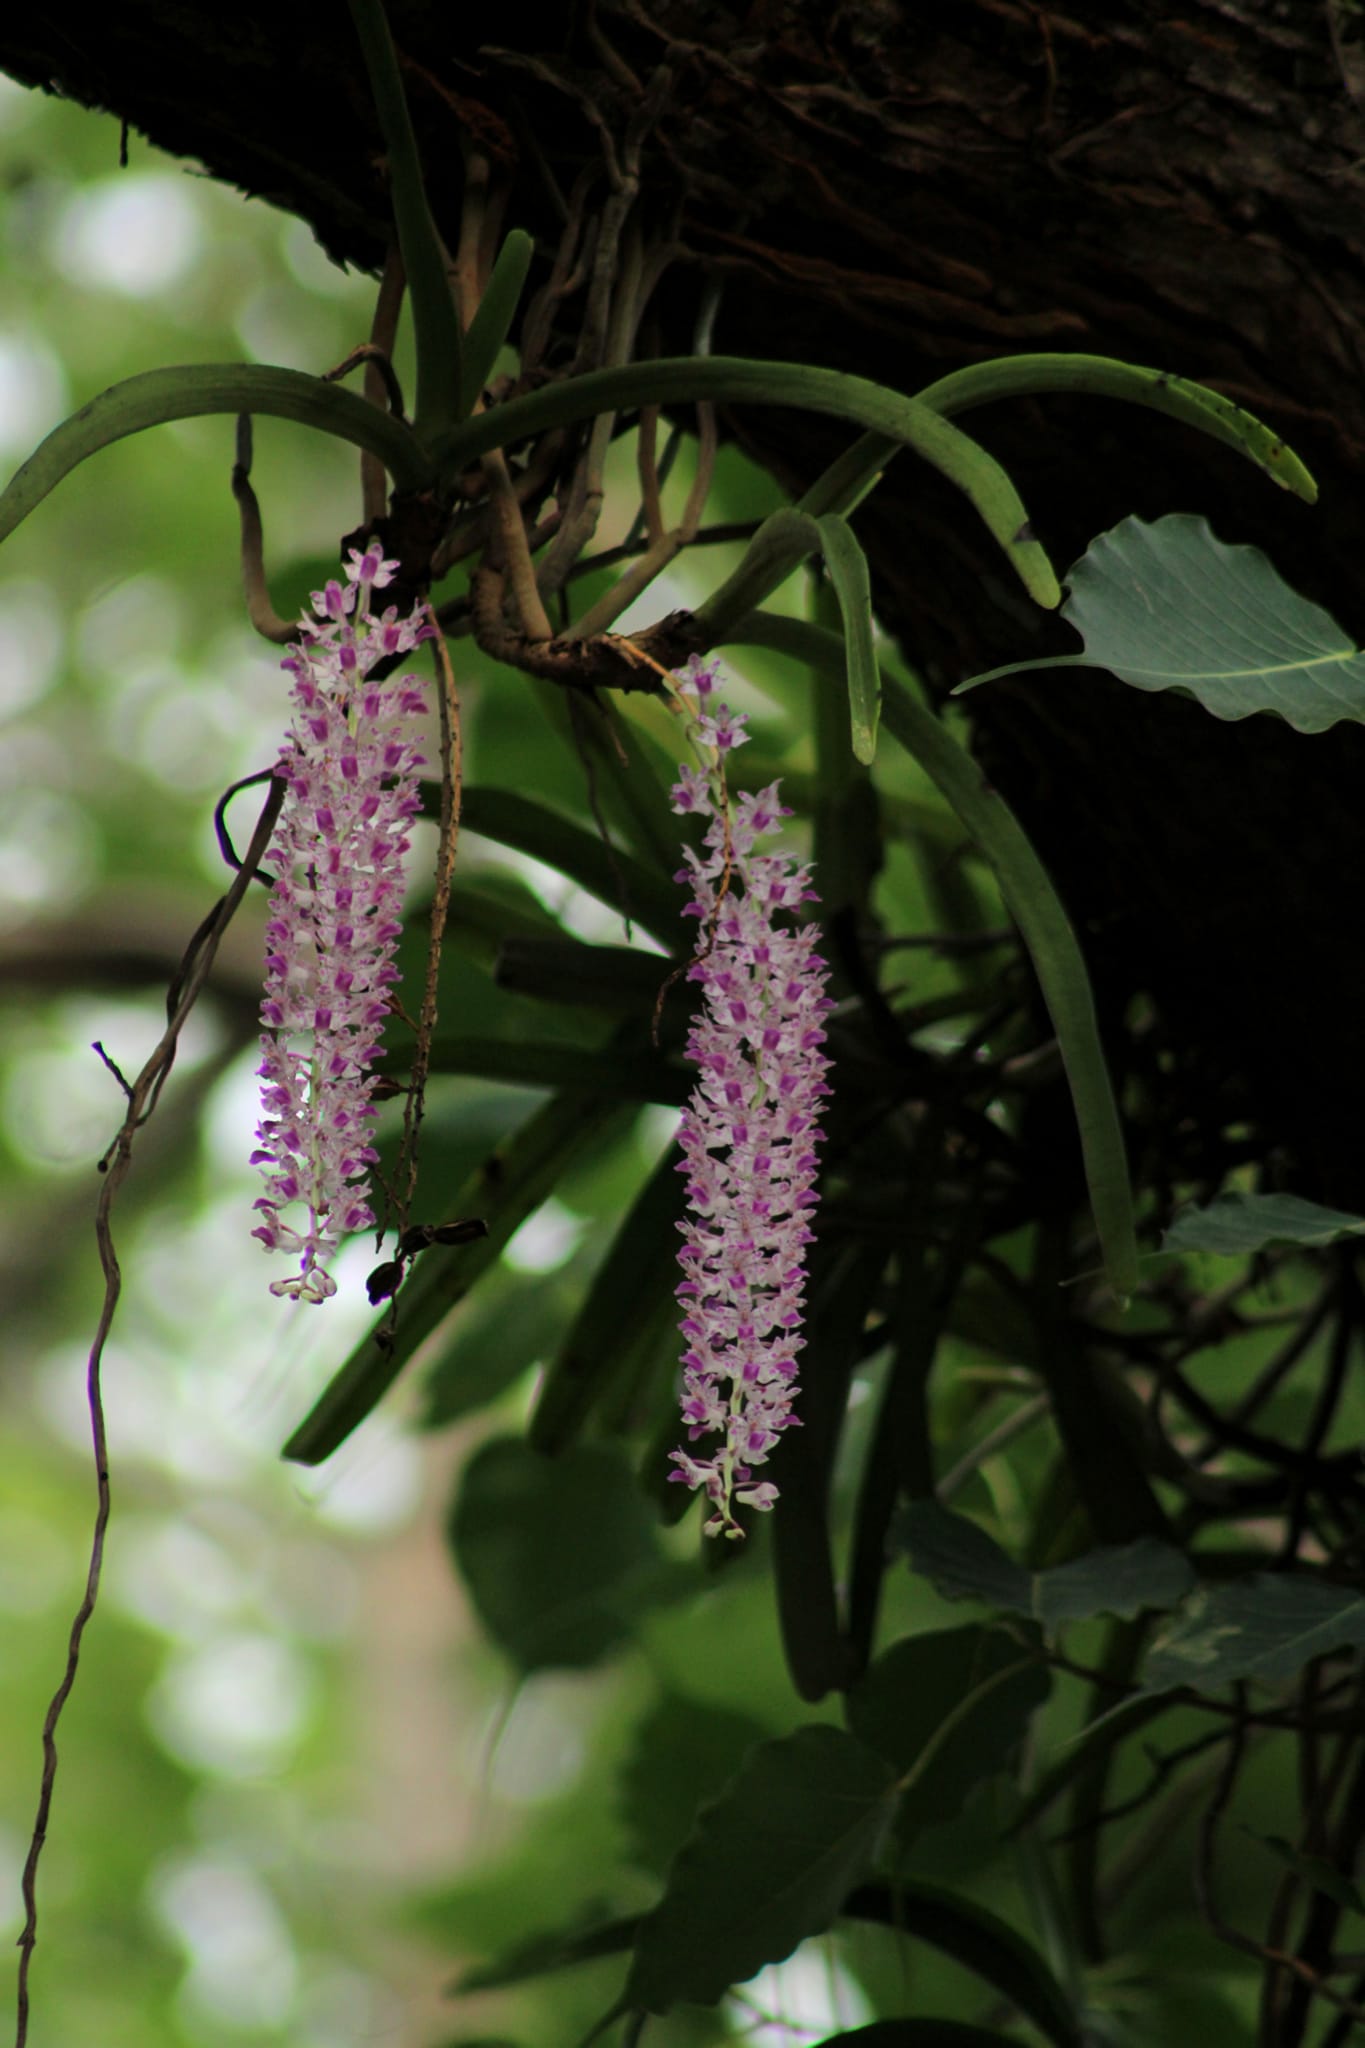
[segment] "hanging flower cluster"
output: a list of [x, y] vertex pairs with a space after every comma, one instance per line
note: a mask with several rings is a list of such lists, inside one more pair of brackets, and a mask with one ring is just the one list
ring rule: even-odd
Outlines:
[[[288, 786], [270, 857], [276, 875], [269, 906], [262, 1044], [262, 1116], [252, 1157], [267, 1181], [255, 1235], [267, 1249], [299, 1256], [299, 1272], [272, 1284], [271, 1293], [319, 1303], [336, 1291], [327, 1267], [343, 1235], [372, 1225], [367, 1173], [378, 1156], [371, 1142], [373, 1063], [381, 1048], [401, 907], [411, 819], [420, 808], [416, 727], [427, 705], [422, 683], [410, 674], [375, 680], [370, 673], [381, 660], [410, 652], [432, 629], [413, 615], [400, 619], [394, 606], [375, 617], [370, 594], [390, 583], [397, 567], [373, 540], [364, 552], [352, 549], [344, 585], [332, 580], [312, 597], [314, 617], [302, 621], [297, 645], [282, 666], [293, 675], [293, 722], [276, 768]], [[305, 1210], [296, 1227], [283, 1221], [281, 1211], [298, 1203]]]
[[695, 891], [687, 911], [701, 920], [698, 951], [688, 974], [703, 992], [686, 1051], [701, 1073], [679, 1130], [689, 1209], [682, 1250], [683, 1415], [691, 1442], [719, 1432], [723, 1440], [709, 1457], [675, 1450], [673, 1479], [704, 1490], [713, 1509], [705, 1531], [740, 1537], [734, 1502], [764, 1511], [778, 1498], [776, 1486], [753, 1478], [793, 1415], [805, 1280], [805, 1247], [812, 1241], [819, 1128], [829, 1062], [824, 1050], [827, 970], [815, 947], [817, 927], [781, 921], [814, 897], [806, 869], [784, 854], [754, 850], [790, 812], [778, 802], [778, 785], [730, 800], [725, 777], [727, 756], [746, 740], [745, 718], [714, 699], [717, 669], [694, 664], [679, 682], [696, 703], [689, 733], [711, 762], [705, 769], [680, 768], [672, 808], [708, 819], [702, 854], [686, 848], [679, 878]]

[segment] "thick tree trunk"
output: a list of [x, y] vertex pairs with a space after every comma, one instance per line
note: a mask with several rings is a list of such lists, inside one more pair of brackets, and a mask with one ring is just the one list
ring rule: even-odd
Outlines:
[[[911, 391], [945, 369], [991, 354], [1041, 348], [1119, 355], [1212, 382], [1281, 429], [1320, 477], [1318, 508], [1285, 499], [1230, 453], [1171, 423], [1092, 401], [1055, 399], [974, 417], [973, 427], [1011, 467], [1055, 561], [1064, 564], [1124, 513], [1204, 510], [1223, 539], [1257, 541], [1295, 583], [1365, 638], [1365, 509], [1365, 59], [1346, 0], [1127, 0], [1078, 20], [1037, 0], [843, 0], [583, 0], [548, 44], [544, 9], [509, 0], [496, 12], [393, 0], [392, 15], [437, 210], [454, 236], [465, 144], [473, 138], [511, 184], [507, 216], [555, 237], [557, 200], [584, 174], [605, 194], [608, 137], [619, 169], [638, 139], [643, 215], [697, 259], [672, 268], [658, 297], [662, 346], [689, 347], [704, 272], [722, 283], [715, 348], [834, 364]], [[999, 686], [970, 700], [984, 759], [1038, 842], [1086, 938], [1119, 1059], [1146, 1073], [1153, 1146], [1170, 1168], [1217, 1170], [1228, 1129], [1247, 1123], [1306, 1193], [1365, 1204], [1365, 1075], [1354, 1045], [1365, 980], [1354, 880], [1361, 869], [1365, 739], [1354, 727], [1307, 739], [1268, 719], [1219, 726], [1188, 702], [1141, 696], [1082, 671]], [[122, 115], [133, 129], [309, 220], [333, 255], [373, 267], [383, 254], [387, 209], [367, 88], [344, 11], [256, 2], [230, 10], [185, 4], [9, 16], [0, 28], [0, 66]], [[863, 516], [882, 614], [935, 682], [1071, 643], [1067, 629], [1030, 613], [1004, 585], [993, 545], [947, 488], [903, 456]], [[840, 445], [832, 426], [758, 409], [726, 424], [763, 463], [796, 484]]]

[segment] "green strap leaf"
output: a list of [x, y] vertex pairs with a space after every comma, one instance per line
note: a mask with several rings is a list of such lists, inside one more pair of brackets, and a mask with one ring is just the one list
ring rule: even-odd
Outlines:
[[[636, 1198], [597, 1269], [581, 1307], [546, 1373], [529, 1426], [529, 1442], [542, 1453], [558, 1455], [574, 1441], [642, 1331], [652, 1331], [651, 1309], [660, 1296], [669, 1296], [678, 1277], [679, 1219], [684, 1205], [676, 1148], [670, 1145]], [[693, 1077], [682, 1073], [683, 1090], [677, 1099], [684, 1101]], [[682, 1419], [674, 1415], [678, 1441], [682, 1439]]]
[[655, 865], [661, 875], [671, 881], [678, 867], [679, 829], [668, 791], [676, 778], [676, 764], [660, 741], [616, 701], [604, 694], [596, 704], [544, 678], [529, 678], [529, 685], [539, 709], [543, 727], [557, 735], [604, 818], [640, 858]]
[[331, 434], [378, 456], [401, 489], [422, 489], [433, 482], [431, 467], [413, 431], [374, 404], [336, 384], [293, 370], [253, 364], [187, 365], [141, 373], [108, 388], [52, 431], [0, 492], [0, 540], [4, 539], [81, 462], [108, 445], [151, 427], [179, 419], [224, 413], [278, 416]]
[[571, 1155], [617, 1111], [617, 1101], [572, 1093], [552, 1098], [491, 1155], [454, 1196], [447, 1213], [484, 1218], [489, 1235], [457, 1250], [428, 1251], [414, 1266], [398, 1297], [396, 1323], [388, 1343], [384, 1317], [353, 1351], [283, 1449], [283, 1457], [312, 1466], [328, 1458], [369, 1415], [421, 1343], [492, 1266], [517, 1228], [553, 1189]]
[[845, 517], [832, 511], [813, 518], [799, 508], [784, 507], [767, 517], [755, 536], [741, 569], [694, 614], [699, 628], [714, 642], [727, 636], [727, 621], [736, 622], [748, 611], [756, 578], [766, 591], [785, 578], [801, 561], [816, 553], [822, 555], [837, 600], [843, 629], [852, 750], [858, 762], [870, 766], [874, 759], [881, 698], [880, 677], [875, 651], [869, 569], [865, 555]]
[[845, 645], [852, 749], [857, 761], [868, 766], [874, 761], [881, 700], [880, 675], [875, 651], [869, 570], [866, 557], [846, 518], [831, 511], [815, 521], [825, 565], [839, 601]]
[[512, 791], [474, 786], [464, 789], [461, 806], [461, 826], [546, 863], [612, 908], [623, 912], [623, 890], [632, 915], [658, 940], [670, 945], [681, 938], [684, 893], [656, 870], [622, 849], [607, 847], [599, 836], [546, 805]]
[[[1276, 483], [1310, 503], [1317, 501], [1317, 483], [1293, 451], [1271, 430], [1232, 401], [1187, 379], [1112, 359], [1086, 355], [1025, 354], [978, 363], [952, 373], [917, 394], [917, 401], [950, 418], [984, 403], [1054, 391], [1097, 395], [1148, 407], [1212, 435], [1256, 463]], [[831, 510], [848, 514], [874, 484], [901, 444], [886, 434], [868, 432], [836, 459], [803, 496], [797, 508], [816, 517]]]
[[442, 245], [427, 202], [415, 137], [382, 0], [348, 0], [364, 60], [385, 145], [394, 216], [413, 316], [417, 379], [415, 429], [421, 437], [447, 429], [455, 419], [462, 385], [462, 339]]
[[875, 432], [864, 434], [829, 465], [798, 500], [797, 509], [817, 518], [834, 511], [848, 517], [876, 485], [890, 460], [898, 454], [902, 444], [890, 436]]
[[964, 2021], [931, 2017], [902, 2017], [876, 2021], [864, 2027], [826, 2038], [817, 2048], [1018, 2048], [1017, 2036], [1008, 2036]]
[[[1096, 395], [1150, 408], [1209, 434], [1254, 462], [1275, 483], [1312, 504], [1318, 497], [1316, 482], [1296, 454], [1269, 428], [1230, 399], [1186, 378], [1108, 358], [1065, 354], [1025, 354], [969, 365], [915, 394], [918, 401], [949, 419], [985, 403], [1052, 392]], [[862, 435], [820, 476], [799, 501], [798, 509], [817, 518], [830, 510], [848, 515], [875, 482], [902, 445], [890, 436], [873, 431]], [[765, 592], [751, 598], [760, 603]]]
[[[1028, 948], [1057, 1035], [1076, 1113], [1088, 1187], [1106, 1273], [1117, 1297], [1126, 1301], [1137, 1284], [1138, 1258], [1132, 1201], [1122, 1129], [1102, 1047], [1084, 958], [1065, 911], [1036, 852], [1004, 800], [989, 787], [980, 768], [931, 714], [883, 671], [883, 722], [936, 784], [995, 871], [1008, 908]], [[819, 667], [834, 680], [843, 680], [843, 647], [839, 636], [804, 622], [755, 613], [729, 636], [735, 641], [767, 646]]]
[[463, 345], [464, 356], [460, 396], [460, 417], [469, 416], [481, 396], [497, 358], [511, 331], [534, 252], [534, 239], [522, 229], [513, 229], [505, 239], [478, 308], [465, 335]]
[[769, 1469], [781, 1495], [781, 1510], [771, 1517], [773, 1571], [783, 1648], [793, 1685], [801, 1698], [813, 1702], [850, 1683], [857, 1649], [845, 1629], [835, 1568], [832, 1526], [833, 1469], [848, 1401], [848, 1389], [873, 1298], [887, 1262], [889, 1244], [840, 1242], [833, 1231], [813, 1248], [809, 1269], [806, 1366], [802, 1373], [801, 1428], [786, 1431], [772, 1455]]
[[1197, 383], [1166, 372], [1087, 354], [1029, 353], [974, 364], [952, 373], [916, 394], [918, 401], [947, 416], [1002, 399], [1056, 392], [1102, 396], [1154, 409], [1211, 435], [1255, 462], [1277, 484], [1312, 504], [1318, 497], [1316, 482], [1298, 457], [1273, 431], [1233, 401]]
[[1102, 1763], [1130, 1736], [1169, 1710], [1171, 1704], [1166, 1698], [1137, 1696], [1102, 1714], [1064, 1747], [1020, 1806], [1007, 1833], [1017, 1837], [1062, 1797], [1080, 1779], [1103, 1777]]
[[[646, 1019], [652, 1016], [662, 985], [672, 970], [672, 962], [656, 954], [623, 946], [594, 945], [566, 938], [526, 937], [510, 938], [498, 948], [494, 968], [495, 985], [510, 992], [553, 1002], [607, 1010]], [[674, 1023], [679, 1013], [668, 1003], [661, 1019], [661, 1036], [665, 1045], [680, 1034]]]
[[802, 1940], [831, 1926], [847, 1895], [872, 1869], [894, 1812], [897, 1793], [895, 1772], [863, 1744], [831, 1726], [810, 1726], [752, 1749], [719, 1799], [700, 1813], [695, 1832], [672, 1863], [662, 1899], [640, 1922], [623, 2004], [661, 2014], [679, 2003], [714, 2004], [732, 1984], [745, 1981], [767, 1963], [783, 1960]]
[[[1148, 407], [1208, 433], [1248, 457], [1276, 483], [1311, 503], [1317, 501], [1317, 484], [1297, 456], [1273, 431], [1232, 401], [1190, 380], [1112, 359], [1085, 355], [1025, 354], [971, 365], [946, 377], [917, 394], [917, 400], [948, 418], [988, 402], [1055, 391], [1093, 394]], [[796, 510], [817, 518], [831, 511], [848, 515], [874, 485], [902, 444], [885, 434], [870, 430], [842, 453], [801, 497]], [[745, 590], [723, 621], [728, 629], [750, 605], [761, 603], [773, 586]]]
[[[431, 1073], [457, 1074], [537, 1088], [574, 1090], [632, 1101], [678, 1106], [686, 1100], [693, 1081], [688, 1070], [649, 1055], [591, 1050], [550, 1041], [491, 1039], [461, 1036], [444, 1037], [438, 1034], [432, 1044]], [[385, 1061], [386, 1071], [402, 1071], [404, 1061]]]
[[1258, 1196], [1231, 1190], [1206, 1207], [1185, 1209], [1163, 1236], [1162, 1252], [1213, 1254], [1246, 1258], [1278, 1244], [1317, 1248], [1365, 1234], [1365, 1218], [1328, 1208], [1291, 1194], [1273, 1193]]
[[1305, 1883], [1350, 1911], [1365, 1916], [1365, 1892], [1325, 1857], [1302, 1852], [1282, 1837], [1264, 1834], [1244, 1826], [1243, 1832], [1260, 1843]]
[[418, 1427], [435, 1432], [491, 1406], [519, 1379], [551, 1354], [564, 1326], [576, 1306], [580, 1290], [572, 1276], [571, 1266], [539, 1277], [533, 1285], [514, 1272], [490, 1274], [460, 1312], [458, 1330], [425, 1376]]
[[[504, 944], [525, 942], [558, 943], [559, 928], [551, 913], [536, 900], [518, 879], [499, 874], [482, 876], [479, 886], [460, 882], [452, 889], [445, 945], [477, 960], [491, 971]], [[385, 1054], [386, 1071], [400, 1071], [402, 1063], [394, 1048]], [[415, 953], [411, 972], [425, 972], [425, 951], [418, 962]]]
[[[794, 364], [717, 356], [704, 358], [664, 358], [589, 373], [521, 396], [433, 440], [431, 449], [444, 475], [457, 474], [491, 448], [511, 446], [532, 436], [645, 403], [667, 404], [700, 401], [783, 405], [848, 419], [916, 452], [960, 488], [976, 508], [1035, 602], [1051, 609], [1060, 601], [1060, 588], [1044, 550], [1033, 536], [1022, 501], [1003, 467], [981, 447], [933, 410], [884, 386], [838, 371]], [[746, 592], [741, 602], [745, 610], [760, 602], [783, 576]]]
[[[868, 915], [872, 891], [884, 859], [886, 838], [892, 829], [869, 769], [854, 758], [849, 746], [849, 717], [820, 673], [811, 675], [809, 730], [815, 757], [814, 773], [794, 774], [776, 760], [769, 775], [763, 772], [767, 764], [750, 758], [744, 764], [761, 784], [780, 775], [786, 800], [811, 818], [813, 863], [827, 919], [851, 913], [861, 920]], [[814, 622], [837, 628], [842, 624], [838, 599], [828, 579], [809, 591]], [[845, 993], [846, 972], [844, 962], [833, 964], [830, 990], [837, 997]]]
[[894, 1887], [868, 1886], [851, 1896], [843, 1908], [847, 1916], [873, 1920], [899, 1930], [911, 1939], [925, 1941], [967, 1968], [1002, 1995], [1057, 2048], [1082, 2048], [1082, 2033], [1066, 1995], [1038, 1952], [1001, 1917], [947, 1890], [930, 1884], [902, 1881]]

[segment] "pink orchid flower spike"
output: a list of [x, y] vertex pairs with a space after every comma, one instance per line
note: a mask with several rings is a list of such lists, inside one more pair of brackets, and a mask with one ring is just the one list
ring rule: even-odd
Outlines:
[[700, 1074], [679, 1129], [688, 1202], [677, 1297], [683, 1309], [683, 1416], [690, 1441], [720, 1438], [708, 1456], [677, 1449], [673, 1479], [704, 1491], [713, 1509], [706, 1532], [742, 1536], [733, 1505], [770, 1510], [778, 1489], [754, 1477], [785, 1429], [793, 1426], [811, 1215], [815, 1209], [820, 1116], [829, 1093], [824, 1022], [831, 1007], [815, 925], [789, 922], [804, 904], [817, 901], [805, 868], [787, 855], [756, 850], [790, 813], [779, 801], [777, 785], [729, 800], [725, 761], [746, 739], [745, 718], [715, 699], [717, 668], [695, 664], [676, 679], [692, 716], [688, 732], [709, 764], [700, 770], [682, 766], [672, 794], [674, 811], [706, 818], [703, 853], [687, 848], [678, 878], [694, 891], [686, 913], [700, 919], [699, 946], [688, 975], [702, 993], [686, 1049]]
[[[267, 1180], [254, 1235], [266, 1248], [298, 1257], [299, 1271], [272, 1284], [271, 1293], [319, 1304], [336, 1291], [328, 1266], [343, 1235], [374, 1224], [369, 1198], [374, 1075], [393, 981], [411, 820], [420, 809], [418, 727], [426, 706], [425, 686], [413, 675], [373, 676], [379, 662], [410, 652], [432, 630], [421, 618], [371, 610], [372, 593], [390, 583], [398, 566], [372, 541], [364, 552], [352, 549], [344, 583], [331, 581], [317, 594], [284, 667], [293, 677], [294, 718], [277, 766], [288, 788], [269, 859], [276, 875], [270, 898], [262, 1021], [261, 1116], [253, 1159]], [[286, 1208], [300, 1211], [294, 1223], [283, 1220]]]

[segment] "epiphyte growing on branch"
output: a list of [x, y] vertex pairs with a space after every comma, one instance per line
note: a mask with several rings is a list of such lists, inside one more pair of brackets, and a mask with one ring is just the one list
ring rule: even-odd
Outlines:
[[789, 813], [778, 799], [778, 784], [731, 799], [726, 783], [726, 758], [746, 740], [745, 717], [715, 699], [716, 669], [695, 663], [677, 678], [703, 768], [680, 767], [672, 807], [708, 819], [702, 853], [686, 847], [679, 879], [694, 889], [688, 913], [702, 920], [697, 953], [688, 972], [703, 996], [686, 1048], [700, 1075], [679, 1129], [688, 1201], [677, 1296], [683, 1312], [683, 1416], [691, 1442], [719, 1432], [724, 1440], [710, 1457], [675, 1450], [673, 1479], [704, 1491], [713, 1508], [705, 1532], [742, 1536], [733, 1504], [768, 1510], [778, 1496], [774, 1484], [753, 1479], [785, 1429], [800, 1420], [793, 1412], [805, 1283], [805, 1251], [813, 1236], [820, 1117], [828, 1088], [824, 1020], [831, 1007], [815, 926], [784, 921], [805, 902], [817, 901], [805, 867], [786, 854], [755, 851]]
[[[397, 566], [372, 540], [364, 552], [352, 548], [344, 585], [332, 580], [318, 593], [284, 667], [293, 677], [294, 717], [276, 768], [288, 787], [270, 857], [275, 870], [268, 920], [261, 1065], [262, 1115], [253, 1159], [267, 1179], [255, 1235], [266, 1248], [299, 1256], [299, 1272], [272, 1284], [270, 1292], [317, 1303], [336, 1291], [327, 1267], [343, 1235], [372, 1225], [368, 1180], [376, 1155], [371, 1139], [373, 1074], [393, 981], [411, 820], [420, 808], [418, 724], [427, 706], [424, 685], [412, 674], [375, 678], [379, 663], [412, 650], [431, 630], [420, 617], [371, 612], [371, 593], [392, 581]], [[296, 1228], [280, 1212], [299, 1203], [305, 1212]]]

